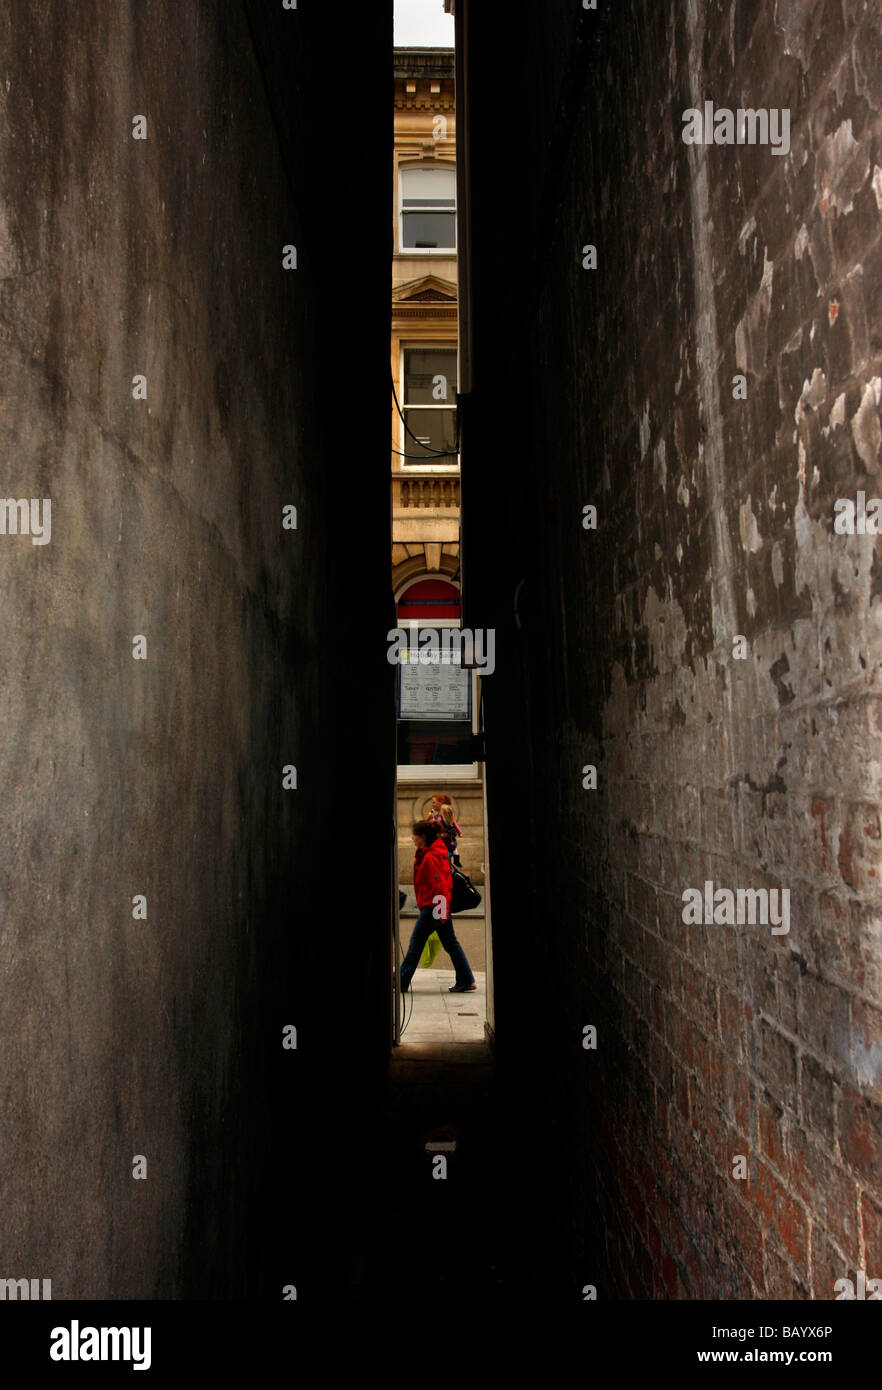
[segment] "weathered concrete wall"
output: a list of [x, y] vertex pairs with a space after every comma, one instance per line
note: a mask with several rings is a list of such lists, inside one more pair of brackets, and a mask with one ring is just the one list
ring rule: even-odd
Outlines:
[[[340, 696], [327, 655], [352, 609], [341, 587], [356, 520], [329, 521], [341, 490], [320, 368], [329, 344], [318, 304], [329, 262], [339, 265], [348, 232], [317, 226], [316, 206], [326, 207], [314, 130], [331, 27], [284, 12], [252, 15], [256, 35], [285, 75], [272, 113], [243, 6], [100, 2], [83, 7], [12, 1], [0, 17], [0, 431], [4, 497], [51, 499], [51, 541], [0, 535], [4, 622], [0, 714], [4, 745], [3, 862], [0, 874], [0, 1211], [0, 1275], [51, 1278], [54, 1298], [228, 1296], [280, 1285], [259, 1214], [282, 1194], [271, 1229], [280, 1245], [306, 1195], [292, 1174], [293, 1124], [309, 1125], [309, 1085], [318, 1088], [315, 980], [326, 955], [310, 930], [327, 898], [328, 851], [339, 834], [326, 784], [340, 776]], [[371, 890], [378, 909], [355, 998], [344, 982], [338, 999], [366, 1040], [346, 1075], [356, 1090], [383, 1029], [387, 878], [379, 851]], [[382, 446], [386, 426], [383, 270], [361, 302], [368, 317], [349, 397], [353, 416]], [[359, 250], [369, 263], [385, 267], [386, 151], [381, 137], [351, 179], [368, 230]], [[386, 631], [388, 540], [360, 563], [359, 609]], [[357, 18], [337, 41], [336, 74], [348, 82], [373, 60]], [[388, 85], [378, 67], [359, 84], [359, 104], [375, 123], [388, 119]], [[281, 1054], [281, 1024], [300, 1025], [312, 1066], [292, 1077], [299, 1054]], [[389, 527], [383, 496], [375, 510], [361, 498], [358, 526]], [[380, 682], [365, 692], [359, 713], [375, 728]], [[383, 797], [382, 764], [368, 751], [363, 771]], [[284, 244], [298, 245], [298, 272], [282, 269]], [[283, 765], [297, 766], [298, 791], [282, 790]], [[282, 530], [282, 507], [298, 507], [298, 530]], [[386, 11], [373, 20], [380, 43], [390, 44]], [[133, 1155], [146, 1157], [147, 1180], [133, 1180]], [[146, 896], [146, 920], [133, 920], [133, 895]], [[331, 140], [344, 128], [343, 113], [324, 122]], [[136, 115], [146, 116], [147, 140], [132, 139]], [[145, 636], [147, 660], [132, 659], [135, 635]], [[146, 375], [146, 399], [133, 399], [134, 375]], [[289, 1089], [280, 1114], [278, 1086], [285, 1065]]]
[[[502, 143], [480, 88], [496, 38], [475, 14], [470, 23], [474, 110], [475, 390], [464, 433], [464, 572], [470, 624], [498, 622], [497, 673], [487, 684], [488, 782], [499, 1054], [534, 1087], [534, 1128], [568, 1117], [536, 1138], [537, 1162], [564, 1194], [561, 1210], [573, 1233], [572, 1279], [610, 1297], [833, 1297], [836, 1278], [882, 1272], [882, 936], [880, 932], [880, 618], [878, 561], [873, 537], [834, 533], [835, 499], [879, 495], [882, 430], [882, 19], [874, 3], [644, 2], [609, 18], [546, 4], [497, 58], [524, 105], [517, 148]], [[791, 148], [684, 144], [681, 113], [709, 99], [718, 107], [789, 108]], [[704, 886], [789, 890], [791, 927], [683, 923], [683, 892]], [[520, 298], [521, 318], [500, 334], [484, 287], [491, 276]], [[504, 434], [514, 475], [503, 493], [478, 465]], [[522, 1017], [518, 957], [528, 950], [545, 995]], [[517, 235], [500, 233], [506, 186], [524, 188]], [[489, 528], [506, 536], [510, 567], [480, 548]], [[597, 1051], [582, 1049], [582, 1028], [597, 1025]], [[598, 508], [597, 531], [582, 528], [585, 505]], [[586, 764], [598, 767], [598, 790], [582, 787]], [[582, 269], [585, 245], [597, 246], [597, 269]], [[747, 1156], [749, 1177], [733, 1178], [735, 1155]], [[746, 638], [745, 659], [733, 656], [735, 634]], [[511, 599], [523, 577], [517, 625]]]

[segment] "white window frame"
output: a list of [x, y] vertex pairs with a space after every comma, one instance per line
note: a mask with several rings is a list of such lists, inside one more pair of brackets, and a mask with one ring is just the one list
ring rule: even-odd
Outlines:
[[[433, 163], [408, 161], [399, 164], [398, 173], [398, 253], [404, 256], [456, 258], [457, 254], [456, 240], [458, 231], [458, 220], [456, 166], [454, 161], [439, 160]], [[408, 170], [440, 169], [452, 171], [454, 178], [454, 193], [451, 207], [412, 207], [405, 210], [403, 204], [404, 175]], [[428, 248], [405, 247], [403, 232], [405, 212], [452, 212], [452, 221], [454, 245], [450, 247]]]
[[[456, 421], [459, 365], [459, 351], [457, 339], [451, 338], [446, 340], [418, 341], [399, 341], [399, 367], [398, 398], [405, 421], [409, 409], [436, 409], [453, 410]], [[451, 351], [454, 355], [457, 373], [453, 404], [439, 404], [407, 405], [405, 398], [405, 355], [407, 351]], [[417, 463], [413, 459], [398, 456], [401, 475], [458, 471], [460, 467], [460, 457], [458, 451], [445, 458], [427, 457], [424, 463]], [[408, 454], [414, 442], [400, 421], [401, 454]]]
[[[447, 780], [480, 781], [479, 762], [469, 764], [458, 764], [396, 765], [397, 780], [401, 782], [437, 784], [441, 778]], [[479, 732], [477, 679], [480, 673], [476, 667], [470, 670], [471, 680], [471, 723], [473, 736]], [[448, 620], [441, 618], [422, 618], [414, 620], [422, 627], [432, 627], [438, 629], [461, 628], [461, 620]], [[396, 597], [396, 603], [406, 595], [407, 587]], [[421, 575], [413, 584], [433, 576]]]

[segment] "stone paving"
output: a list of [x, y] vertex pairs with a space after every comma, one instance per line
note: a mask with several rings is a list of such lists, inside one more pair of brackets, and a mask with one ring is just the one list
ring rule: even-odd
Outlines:
[[476, 990], [466, 994], [450, 994], [449, 989], [456, 979], [453, 970], [419, 968], [412, 979], [409, 993], [401, 995], [401, 1022], [406, 1025], [401, 1039], [402, 1043], [474, 1043], [483, 1041], [486, 1012], [485, 972], [474, 971]]

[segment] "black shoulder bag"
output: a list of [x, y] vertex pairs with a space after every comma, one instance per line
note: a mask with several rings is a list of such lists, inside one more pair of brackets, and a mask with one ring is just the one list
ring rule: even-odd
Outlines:
[[451, 915], [475, 908], [481, 903], [481, 895], [471, 882], [467, 875], [451, 863], [452, 880], [453, 884], [450, 910]]

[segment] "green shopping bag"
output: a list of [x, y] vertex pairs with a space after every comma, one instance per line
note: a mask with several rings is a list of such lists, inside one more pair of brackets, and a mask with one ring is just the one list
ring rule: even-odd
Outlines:
[[428, 938], [420, 959], [420, 966], [424, 968], [430, 968], [434, 960], [441, 950], [442, 945], [438, 936], [437, 932], [433, 931]]

